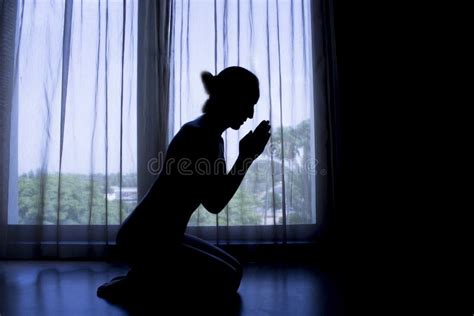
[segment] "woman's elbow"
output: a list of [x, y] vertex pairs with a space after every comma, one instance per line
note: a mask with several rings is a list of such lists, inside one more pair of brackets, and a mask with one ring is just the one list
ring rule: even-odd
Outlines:
[[204, 206], [206, 209], [207, 210], [211, 213], [216, 215], [220, 213], [223, 209], [224, 208], [216, 207], [208, 207]]
[[223, 206], [219, 205], [215, 203], [211, 203], [209, 202], [203, 201], [203, 205], [206, 210], [213, 214], [218, 214], [224, 209], [225, 205]]

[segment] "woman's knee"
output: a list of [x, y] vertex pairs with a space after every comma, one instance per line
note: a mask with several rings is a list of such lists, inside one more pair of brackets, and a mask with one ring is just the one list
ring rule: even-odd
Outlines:
[[240, 284], [240, 281], [242, 277], [242, 268], [240, 264], [232, 264], [215, 255], [189, 245], [184, 244], [181, 253], [182, 257], [181, 258], [182, 263], [186, 266], [189, 271], [188, 272], [194, 275], [200, 275], [210, 277], [227, 282], [236, 283]]
[[242, 275], [242, 267], [239, 261], [231, 255], [222, 249], [204, 240], [192, 235], [185, 234], [183, 241], [184, 244], [198, 249], [215, 256], [226, 262], [236, 269]]

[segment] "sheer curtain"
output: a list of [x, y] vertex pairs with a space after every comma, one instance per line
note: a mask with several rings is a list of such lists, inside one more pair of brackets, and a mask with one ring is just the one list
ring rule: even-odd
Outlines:
[[15, 24], [16, 20], [17, 4], [16, 0], [0, 0], [0, 158], [2, 162], [0, 169], [0, 257], [4, 257], [6, 253], [7, 238], [6, 234], [8, 225], [8, 198], [9, 192], [8, 188], [10, 164], [8, 163], [10, 159], [10, 135], [11, 121], [13, 89], [12, 79], [15, 67], [15, 37], [16, 31]]
[[[85, 241], [86, 254], [93, 255], [104, 247], [95, 247], [114, 239], [113, 225], [118, 225], [135, 206], [137, 198], [137, 124], [136, 87], [137, 1], [67, 1], [19, 1], [14, 11], [9, 13], [14, 22], [15, 38], [11, 48], [15, 55], [13, 72], [1, 76], [12, 82], [12, 94], [9, 117], [11, 125], [4, 135], [10, 135], [8, 191], [8, 207], [1, 210], [4, 221], [2, 226], [3, 250], [5, 256], [63, 256], [74, 255], [72, 248], [65, 247], [69, 241]], [[3, 174], [2, 183], [7, 183]]]
[[206, 98], [199, 74], [206, 69], [216, 74], [227, 66], [239, 65], [253, 71], [260, 80], [261, 97], [255, 109], [255, 116], [238, 131], [228, 131], [223, 135], [228, 169], [238, 155], [238, 140], [263, 119], [271, 119], [272, 137], [266, 150], [252, 166], [241, 187], [224, 211], [216, 217], [201, 208], [191, 218], [187, 231], [215, 242], [263, 242], [314, 241], [329, 207], [331, 172], [329, 125], [331, 114], [334, 63], [329, 1], [292, 0], [206, 1], [171, 0], [167, 1], [104, 0], [98, 1], [23, 1], [1, 0], [0, 67], [1, 155], [4, 163], [0, 169], [0, 253], [1, 257], [70, 256], [102, 256], [109, 243], [113, 243], [118, 226], [126, 217], [157, 176], [154, 164], [181, 125], [199, 115]]
[[211, 240], [219, 241], [265, 241], [284, 242], [293, 240], [306, 241], [313, 238], [317, 230], [319, 211], [326, 207], [328, 190], [325, 178], [328, 174], [327, 155], [326, 112], [316, 109], [325, 105], [315, 103], [315, 76], [313, 72], [313, 32], [321, 31], [311, 18], [317, 8], [312, 8], [311, 4], [318, 6], [320, 2], [304, 0], [239, 1], [235, 0], [205, 1], [173, 0], [172, 25], [172, 63], [170, 134], [174, 134], [185, 123], [201, 114], [201, 108], [206, 98], [199, 74], [205, 70], [216, 74], [226, 67], [236, 65], [244, 67], [255, 73], [260, 81], [261, 97], [255, 108], [255, 116], [238, 131], [228, 130], [224, 135], [226, 160], [229, 170], [238, 156], [238, 140], [262, 120], [270, 119], [272, 126], [272, 137], [266, 150], [252, 166], [231, 202], [218, 216], [210, 214], [202, 206], [191, 218], [188, 231]]

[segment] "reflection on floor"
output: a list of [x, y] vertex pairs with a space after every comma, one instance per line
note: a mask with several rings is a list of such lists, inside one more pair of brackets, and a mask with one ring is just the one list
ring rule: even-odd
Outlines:
[[[129, 315], [131, 311], [110, 304], [96, 296], [96, 290], [98, 286], [114, 277], [125, 273], [127, 268], [102, 262], [42, 261], [0, 261], [0, 316], [27, 315]], [[217, 304], [211, 296], [198, 307], [187, 302], [174, 302], [166, 301], [157, 293], [156, 300], [148, 309], [146, 314], [151, 315], [163, 314], [166, 306], [173, 308], [185, 307], [193, 314], [214, 315], [337, 315], [341, 313], [340, 301], [336, 284], [328, 274], [311, 265], [281, 264], [251, 264], [245, 265], [244, 277], [239, 292], [239, 297], [231, 303]]]

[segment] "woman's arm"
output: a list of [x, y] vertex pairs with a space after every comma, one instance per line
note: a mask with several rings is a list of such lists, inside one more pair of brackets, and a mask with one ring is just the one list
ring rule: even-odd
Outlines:
[[207, 210], [213, 214], [217, 214], [224, 209], [239, 187], [252, 162], [262, 153], [270, 137], [270, 126], [268, 121], [262, 121], [254, 132], [250, 132], [239, 142], [239, 155], [234, 165], [228, 174], [225, 174], [225, 169], [223, 174], [207, 177], [204, 186], [202, 203]]
[[205, 186], [205, 192], [203, 195], [202, 204], [210, 213], [217, 214], [221, 212], [231, 199], [239, 187], [248, 169], [253, 161], [251, 158], [244, 158], [239, 155], [234, 165], [229, 173], [221, 176], [210, 176]]

